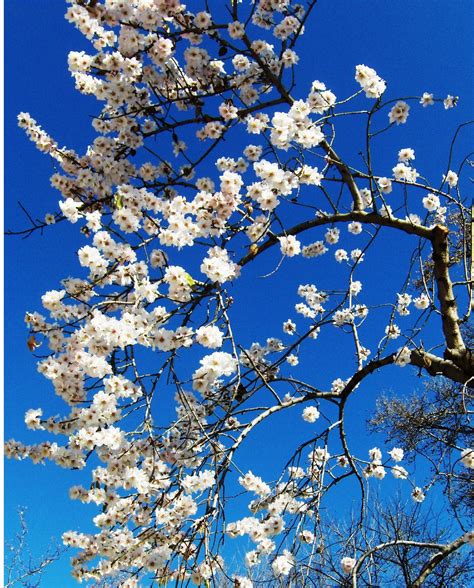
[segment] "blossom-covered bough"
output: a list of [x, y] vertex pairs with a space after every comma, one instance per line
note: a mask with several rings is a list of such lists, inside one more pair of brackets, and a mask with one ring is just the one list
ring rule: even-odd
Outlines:
[[[378, 536], [370, 532], [373, 516], [368, 492], [373, 480], [396, 477], [417, 505], [436, 484], [463, 482], [474, 465], [474, 454], [466, 445], [474, 365], [466, 334], [472, 296], [468, 209], [460, 189], [470, 161], [453, 159], [430, 183], [414, 168], [415, 150], [397, 145], [392, 170], [377, 169], [372, 151], [380, 135], [407, 121], [409, 111], [431, 106], [436, 117], [455, 106], [457, 98], [430, 95], [392, 100], [384, 80], [370, 67], [356, 64], [353, 96], [339, 98], [319, 80], [297, 85], [298, 63], [297, 43], [313, 14], [316, 0], [198, 1], [184, 5], [178, 0], [69, 0], [66, 18], [91, 41], [91, 53], [71, 51], [68, 65], [79, 92], [95, 96], [104, 106], [92, 123], [98, 135], [83, 155], [59, 145], [28, 113], [19, 114], [19, 123], [38, 148], [53, 158], [60, 169], [50, 180], [60, 193], [59, 210], [25, 230], [27, 234], [62, 221], [75, 224], [84, 235], [85, 244], [78, 250], [78, 273], [41, 297], [45, 313], [27, 312], [30, 349], [50, 347], [38, 367], [70, 409], [55, 417], [33, 408], [25, 415], [28, 427], [58, 435], [58, 441], [26, 446], [16, 441], [6, 442], [7, 455], [41, 462], [48, 459], [66, 468], [91, 470], [92, 482], [70, 488], [71, 498], [97, 504], [96, 534], [66, 531], [63, 542], [80, 550], [72, 560], [73, 576], [81, 581], [111, 579], [111, 585], [277, 586], [389, 585], [388, 574], [409, 564], [397, 552], [417, 549], [409, 586], [419, 586], [472, 538], [457, 510], [456, 535], [443, 541], [406, 535]], [[354, 451], [347, 429], [348, 402], [368, 388], [372, 374], [410, 365], [457, 391], [459, 434], [443, 445], [451, 470], [440, 466], [422, 487], [415, 484], [401, 446], [384, 455], [376, 446], [366, 454]], [[279, 271], [291, 275], [295, 256], [304, 258], [311, 281], [298, 282], [281, 332], [270, 332], [262, 319], [260, 340], [248, 346], [237, 300], [248, 271], [260, 262], [268, 284]], [[252, 473], [239, 452], [276, 413], [301, 414], [306, 440], [289, 442], [284, 469]], [[401, 235], [412, 241], [404, 282], [398, 289], [378, 288], [365, 304], [361, 275], [373, 249], [400, 242]], [[362, 123], [361, 152], [350, 162], [339, 156], [336, 125], [350, 118]], [[342, 340], [337, 373], [296, 369], [336, 336]], [[332, 527], [337, 510], [332, 496], [340, 487], [350, 494], [353, 521], [346, 535]], [[336, 288], [322, 268], [330, 266], [339, 274]], [[278, 267], [268, 269], [270, 251], [279, 253]], [[167, 418], [172, 397], [176, 404], [176, 416]]]

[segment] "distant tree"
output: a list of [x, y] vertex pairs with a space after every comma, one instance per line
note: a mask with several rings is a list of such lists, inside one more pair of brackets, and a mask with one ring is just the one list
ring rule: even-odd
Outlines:
[[[463, 458], [461, 454], [464, 448], [468, 446], [474, 435], [474, 429], [471, 424], [472, 390], [445, 378], [437, 378], [426, 382], [424, 391], [417, 390], [408, 397], [403, 399], [386, 396], [379, 397], [377, 411], [370, 423], [373, 430], [386, 433], [388, 440], [400, 446], [414, 460], [418, 455], [430, 463], [433, 476], [431, 485], [440, 485], [459, 521], [474, 508], [474, 496], [470, 469], [457, 467]], [[474, 333], [472, 326], [466, 324], [463, 329], [464, 338], [468, 346], [472, 348]]]
[[29, 531], [26, 519], [25, 509], [18, 508], [19, 528], [12, 542], [6, 541], [5, 546], [5, 565], [4, 588], [22, 587], [35, 588], [40, 586], [45, 569], [59, 559], [66, 549], [62, 546], [53, 544], [49, 547], [44, 555], [35, 558], [31, 553], [28, 535]]
[[[59, 209], [39, 221], [26, 209], [31, 225], [13, 232], [28, 236], [64, 221], [79, 227], [87, 243], [78, 250], [80, 273], [41, 296], [46, 313], [28, 312], [29, 348], [40, 356], [39, 369], [69, 408], [63, 416], [50, 416], [37, 407], [25, 414], [28, 427], [64, 437], [64, 443], [7, 441], [6, 452], [11, 458], [53, 461], [66, 468], [91, 470], [92, 482], [70, 488], [71, 498], [97, 505], [96, 533], [64, 532], [63, 543], [80, 550], [72, 561], [72, 577], [105, 586], [295, 586], [468, 586], [473, 576], [463, 548], [474, 540], [466, 524], [467, 491], [474, 455], [469, 446], [474, 363], [468, 326], [472, 308], [471, 210], [463, 191], [470, 168], [469, 159], [454, 159], [456, 137], [436, 137], [450, 150], [446, 165], [428, 180], [415, 167], [415, 150], [396, 144], [390, 172], [379, 163], [380, 139], [426, 106], [436, 116], [456, 106], [457, 96], [392, 97], [383, 78], [369, 66], [355, 64], [354, 94], [340, 97], [318, 80], [300, 80], [297, 96], [298, 42], [313, 17], [316, 1], [269, 0], [182, 3], [178, 0], [69, 0], [66, 18], [92, 42], [92, 53], [70, 51], [68, 63], [78, 91], [104, 103], [92, 124], [98, 135], [83, 154], [61, 146], [26, 112], [17, 119], [31, 140], [55, 162], [51, 184], [60, 191]], [[303, 442], [288, 439], [286, 456], [277, 455], [263, 477], [251, 472], [239, 449], [253, 439], [257, 454], [260, 425], [282, 411], [293, 416], [297, 409], [308, 431]], [[362, 405], [373, 374], [384, 374], [378, 409], [368, 425], [396, 444], [386, 454], [376, 445], [366, 455], [353, 447], [367, 432], [365, 418], [353, 417], [352, 400]], [[249, 346], [241, 300], [269, 287], [258, 340]], [[273, 310], [276, 273], [294, 290], [279, 332], [269, 332], [265, 320]], [[390, 494], [397, 479], [413, 498], [394, 507], [387, 496], [375, 500], [374, 480], [384, 480]], [[413, 396], [386, 395], [391, 382], [413, 370]], [[445, 501], [434, 518], [422, 511], [427, 494]], [[400, 249], [396, 268], [380, 264], [392, 248]], [[424, 486], [415, 485], [415, 468], [430, 477]], [[348, 137], [359, 137], [360, 152], [352, 153]], [[166, 416], [172, 397], [176, 405], [176, 419]], [[258, 264], [263, 281], [247, 277]], [[239, 505], [246, 496], [250, 517]]]

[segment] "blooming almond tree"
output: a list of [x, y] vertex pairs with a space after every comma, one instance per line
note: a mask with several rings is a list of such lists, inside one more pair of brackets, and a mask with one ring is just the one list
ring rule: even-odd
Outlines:
[[[438, 118], [457, 105], [455, 96], [393, 97], [382, 73], [354, 62], [351, 96], [340, 96], [318, 79], [298, 81], [298, 42], [316, 13], [316, 0], [195, 1], [184, 4], [177, 0], [68, 0], [66, 19], [90, 41], [90, 53], [70, 51], [68, 65], [78, 91], [103, 103], [92, 122], [96, 137], [83, 154], [62, 146], [26, 112], [17, 120], [35, 146], [56, 162], [51, 184], [60, 192], [59, 208], [23, 231], [28, 235], [60, 222], [72, 223], [83, 234], [75, 277], [67, 277], [41, 297], [43, 312], [26, 312], [30, 349], [43, 351], [38, 368], [64, 402], [64, 413], [57, 417], [36, 406], [26, 413], [26, 426], [58, 437], [29, 447], [13, 439], [6, 443], [6, 455], [89, 472], [70, 491], [70, 498], [97, 505], [93, 534], [64, 529], [63, 542], [75, 549], [71, 573], [77, 580], [127, 588], [138, 586], [355, 586], [396, 585], [403, 569], [406, 586], [420, 586], [438, 576], [472, 539], [456, 492], [466, 486], [474, 455], [468, 444], [471, 390], [474, 386], [474, 365], [467, 326], [472, 296], [469, 209], [462, 192], [470, 159], [450, 160], [430, 181], [417, 170], [415, 149], [389, 141], [392, 130], [426, 107]], [[409, 406], [382, 396], [372, 425], [398, 441], [387, 453], [376, 446], [358, 450], [366, 434], [365, 416], [354, 411], [379, 373], [391, 382], [415, 374], [428, 382], [417, 426]], [[431, 491], [442, 497], [439, 481], [448, 484], [445, 507], [455, 513], [452, 535], [442, 537], [404, 522]], [[298, 433], [288, 439], [284, 456], [274, 450], [274, 463], [249, 462], [249, 447], [258, 454], [259, 430], [282, 415], [299, 420]], [[382, 522], [383, 502], [376, 509], [372, 489], [377, 480], [394, 497], [397, 488], [409, 498], [403, 525]], [[433, 470], [424, 465], [425, 482], [414, 480], [418, 430], [420, 443], [435, 442], [442, 458]], [[261, 307], [257, 341], [249, 341], [244, 309], [259, 288], [269, 288], [267, 303]], [[277, 332], [270, 328], [280, 275], [292, 292]], [[361, 153], [351, 153], [343, 142], [347, 120], [360, 134]], [[378, 164], [377, 150], [382, 138], [394, 153], [390, 169]], [[380, 267], [380, 258], [399, 247], [397, 267]], [[318, 361], [323, 349], [333, 349], [334, 363]]]

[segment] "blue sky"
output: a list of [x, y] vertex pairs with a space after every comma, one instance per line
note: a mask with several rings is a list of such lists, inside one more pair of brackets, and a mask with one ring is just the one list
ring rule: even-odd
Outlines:
[[[451, 137], [459, 124], [469, 119], [474, 87], [471, 73], [473, 64], [472, 20], [474, 7], [469, 0], [381, 2], [377, 0], [320, 0], [298, 50], [302, 60], [296, 72], [299, 80], [294, 96], [304, 98], [314, 78], [322, 81], [339, 96], [351, 95], [357, 88], [353, 78], [355, 66], [361, 62], [372, 67], [388, 82], [388, 97], [415, 95], [428, 91], [442, 97], [451, 94], [461, 96], [458, 108], [445, 112], [440, 104], [431, 109], [413, 108], [408, 124], [393, 130], [388, 138], [381, 139], [376, 163], [389, 174], [399, 148], [412, 146], [417, 154], [417, 166], [436, 183], [444, 169]], [[60, 0], [5, 0], [5, 149], [5, 228], [22, 229], [27, 223], [16, 202], [20, 201], [35, 218], [57, 209], [58, 194], [48, 183], [54, 169], [48, 158], [38, 152], [16, 125], [16, 113], [27, 110], [60, 143], [82, 152], [93, 136], [90, 116], [100, 111], [96, 100], [78, 94], [67, 70], [67, 51], [89, 49], [86, 40], [64, 20], [65, 4]], [[75, 228], [62, 222], [43, 235], [35, 234], [27, 239], [8, 237], [5, 244], [5, 438], [15, 437], [29, 444], [43, 438], [26, 430], [22, 419], [27, 408], [43, 406], [52, 414], [64, 410], [48, 381], [36, 372], [36, 362], [26, 347], [25, 310], [40, 310], [39, 297], [48, 289], [56, 288], [60, 279], [77, 273], [75, 250], [86, 243]], [[90, 529], [88, 520], [95, 509], [67, 500], [68, 486], [86, 480], [87, 476], [48, 465], [39, 466], [17, 461], [6, 463], [5, 510], [7, 539], [15, 530], [17, 505], [28, 506], [33, 552], [42, 552], [50, 536], [58, 537], [65, 529]], [[245, 344], [277, 334], [296, 302], [297, 283], [318, 282], [321, 271], [328, 282], [337, 278], [335, 264], [310, 269], [302, 260], [291, 260], [291, 280], [286, 279], [287, 266], [268, 281], [258, 277], [271, 271], [279, 260], [275, 252], [248, 267], [244, 281], [236, 284], [235, 320], [239, 322]], [[289, 434], [306, 438], [308, 431], [297, 417], [277, 418], [264, 426], [259, 438], [259, 462], [249, 465], [263, 476], [275, 450], [283, 455]], [[387, 239], [365, 269], [365, 290], [373, 292], [401, 277], [387, 274], [410, 244], [402, 239], [396, 247]], [[352, 406], [354, 427], [370, 411], [377, 393], [388, 385], [384, 379], [374, 376], [362, 402]], [[317, 374], [327, 386], [336, 375], [330, 346], [339, 344], [335, 334], [329, 345], [316, 351]], [[355, 161], [363, 138], [340, 129], [337, 144], [341, 155]], [[70, 585], [67, 557], [48, 571], [44, 585], [49, 588]], [[394, 391], [403, 392], [413, 385], [407, 375], [392, 371], [390, 385]], [[461, 137], [455, 152], [459, 161], [472, 145], [473, 133], [468, 129]], [[360, 437], [354, 441], [364, 451], [375, 444]], [[252, 462], [252, 450], [244, 448], [244, 457]], [[192, 9], [199, 3], [191, 1], [189, 5]], [[311, 376], [308, 370], [299, 375]]]

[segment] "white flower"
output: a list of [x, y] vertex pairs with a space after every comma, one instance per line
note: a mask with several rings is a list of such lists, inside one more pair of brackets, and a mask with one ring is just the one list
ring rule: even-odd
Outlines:
[[295, 366], [299, 364], [299, 360], [297, 355], [293, 354], [289, 354], [286, 359], [287, 363], [291, 365], [291, 366]]
[[63, 306], [61, 301], [64, 297], [67, 291], [64, 290], [52, 290], [46, 292], [41, 298], [42, 304], [44, 308], [53, 312], [61, 309], [62, 305]]
[[239, 477], [238, 482], [245, 490], [253, 492], [262, 497], [269, 495], [271, 491], [270, 487], [259, 477], [255, 475], [250, 471], [244, 476]]
[[432, 193], [429, 193], [428, 195], [424, 197], [422, 201], [423, 203], [424, 208], [431, 212], [435, 211], [436, 210], [440, 207], [440, 201], [439, 197]]
[[213, 387], [215, 381], [222, 376], [229, 376], [237, 370], [237, 361], [231, 354], [223, 352], [214, 352], [200, 360], [201, 367], [196, 370], [193, 375], [193, 388], [201, 392], [206, 392]]
[[446, 176], [443, 176], [443, 181], [448, 183], [448, 185], [452, 188], [458, 185], [458, 176], [454, 171], [450, 170], [449, 170]]
[[246, 158], [250, 160], [251, 161], [258, 161], [260, 158], [263, 150], [262, 146], [254, 145], [247, 145], [243, 152]]
[[138, 230], [140, 226], [140, 220], [138, 216], [131, 209], [126, 207], [122, 207], [115, 210], [112, 216], [115, 222], [119, 226], [121, 230], [127, 233], [132, 233]]
[[334, 393], [340, 393], [345, 388], [346, 384], [346, 382], [340, 378], [338, 378], [332, 382], [331, 387], [331, 392]]
[[167, 257], [164, 251], [156, 249], [154, 249], [150, 254], [150, 263], [153, 268], [162, 267], [166, 266], [167, 264]]
[[326, 86], [322, 83], [318, 81], [314, 81], [312, 85], [312, 91], [308, 96], [307, 101], [311, 108], [311, 112], [322, 114], [334, 105], [336, 101], [336, 97], [333, 92], [326, 90]]
[[235, 106], [230, 103], [226, 102], [223, 102], [219, 107], [219, 113], [222, 118], [226, 121], [229, 121], [238, 117], [238, 110]]
[[361, 249], [356, 248], [351, 251], [350, 256], [352, 261], [354, 262], [361, 263], [364, 259], [364, 255]]
[[251, 134], [259, 134], [266, 128], [268, 124], [266, 120], [263, 120], [259, 118], [248, 115], [246, 119], [247, 127], [247, 132]]
[[337, 457], [337, 462], [338, 466], [345, 468], [346, 467], [349, 465], [349, 461], [347, 457], [344, 455]]
[[308, 530], [304, 530], [299, 533], [299, 539], [304, 543], [310, 544], [314, 542], [315, 538], [314, 534]]
[[430, 106], [434, 104], [433, 94], [432, 93], [424, 92], [420, 100], [420, 104], [424, 107]]
[[249, 578], [240, 576], [234, 576], [232, 580], [234, 588], [253, 588], [254, 584], [253, 583]]
[[454, 107], [457, 105], [458, 97], [452, 96], [453, 95], [448, 95], [443, 101], [444, 107], [446, 110]]
[[230, 261], [227, 250], [216, 247], [211, 248], [208, 252], [208, 256], [203, 261], [200, 267], [201, 272], [205, 274], [211, 281], [222, 283], [233, 279], [239, 275], [240, 269], [238, 265]]
[[95, 232], [99, 231], [102, 227], [101, 220], [101, 213], [98, 211], [94, 211], [92, 212], [87, 212], [85, 215], [87, 221], [86, 225], [88, 229], [94, 232]]
[[406, 102], [402, 101], [398, 101], [392, 108], [389, 113], [389, 119], [390, 123], [396, 123], [397, 125], [406, 123], [410, 107]]
[[317, 408], [313, 406], [309, 406], [304, 409], [302, 415], [303, 420], [307, 421], [305, 422], [313, 423], [319, 418], [320, 414]]
[[356, 280], [355, 281], [351, 281], [349, 289], [350, 293], [354, 296], [356, 296], [361, 292], [362, 288], [362, 284], [360, 281]]
[[282, 64], [286, 67], [291, 67], [291, 66], [296, 64], [299, 60], [299, 56], [294, 51], [290, 49], [286, 49], [283, 53], [281, 59]]
[[346, 250], [342, 249], [339, 249], [335, 251], [335, 257], [336, 261], [340, 263], [348, 260], [348, 254]]
[[412, 497], [414, 501], [419, 503], [423, 502], [425, 498], [425, 494], [423, 492], [421, 488], [417, 487], [416, 486], [412, 492]]
[[461, 461], [465, 467], [470, 469], [474, 469], [474, 450], [470, 448], [465, 448], [461, 453]]
[[371, 190], [370, 190], [366, 188], [362, 188], [360, 191], [360, 195], [362, 199], [364, 209], [369, 207], [372, 206], [373, 202], [372, 194]]
[[208, 370], [218, 374], [218, 377], [224, 375], [229, 376], [234, 373], [237, 367], [237, 361], [231, 354], [224, 352], [214, 352], [200, 360], [201, 365]]
[[190, 299], [192, 282], [189, 275], [185, 270], [185, 269], [179, 266], [167, 266], [165, 273], [164, 280], [169, 286], [169, 298], [175, 301], [180, 302], [186, 301]]
[[380, 465], [379, 465], [375, 467], [373, 471], [373, 476], [377, 479], [381, 480], [382, 479], [386, 476], [386, 471], [384, 467]]
[[203, 11], [196, 14], [194, 20], [194, 24], [195, 24], [197, 28], [204, 29], [208, 28], [211, 23], [211, 16], [208, 12]]
[[293, 102], [293, 103], [290, 109], [289, 114], [295, 121], [302, 121], [309, 115], [310, 111], [310, 106], [303, 100], [297, 100]]
[[410, 363], [411, 356], [411, 352], [408, 347], [404, 347], [399, 349], [396, 354], [395, 360], [395, 364], [400, 367], [404, 367]]
[[124, 436], [124, 432], [116, 427], [112, 426], [97, 432], [95, 436], [95, 443], [99, 446], [106, 446], [113, 450], [119, 449], [122, 444]]
[[382, 455], [382, 453], [380, 449], [376, 447], [375, 447], [370, 450], [369, 451], [369, 456], [372, 462], [377, 463], [381, 463]]
[[398, 154], [398, 158], [399, 162], [405, 162], [416, 159], [415, 158], [415, 154], [413, 149], [411, 148], [404, 148], [400, 150]]
[[409, 215], [405, 217], [406, 218], [404, 219], [413, 224], [420, 225], [422, 224], [422, 222], [419, 216], [413, 213], [410, 213]]
[[333, 227], [328, 229], [325, 234], [325, 238], [328, 244], [336, 244], [339, 240], [340, 235], [340, 231], [337, 227]]
[[190, 494], [203, 491], [214, 486], [216, 482], [215, 477], [215, 472], [209, 470], [205, 470], [195, 474], [185, 476], [181, 482], [181, 486], [186, 494]]
[[330, 456], [329, 452], [324, 448], [320, 447], [316, 447], [308, 456], [309, 462], [315, 467], [322, 467], [325, 462], [329, 460]]
[[341, 567], [344, 573], [348, 574], [352, 572], [353, 569], [356, 564], [356, 560], [353, 558], [349, 557], [345, 557], [341, 559]]
[[252, 567], [258, 564], [260, 560], [259, 559], [259, 555], [258, 551], [254, 550], [247, 552], [245, 556], [245, 562], [248, 567]]
[[469, 545], [474, 546], [474, 531], [469, 531], [464, 534], [463, 538]]
[[82, 202], [75, 202], [72, 198], [68, 198], [64, 201], [60, 201], [59, 206], [64, 216], [72, 223], [76, 223], [79, 218], [79, 211], [82, 206]]
[[210, 348], [218, 348], [222, 346], [223, 340], [223, 336], [221, 332], [218, 327], [210, 325], [199, 327], [199, 329], [196, 332], [196, 341], [205, 347]]
[[294, 557], [288, 550], [284, 550], [283, 555], [276, 557], [272, 564], [272, 568], [274, 573], [276, 577], [283, 576], [287, 576], [295, 565], [295, 561]]
[[406, 469], [401, 466], [394, 466], [392, 469], [392, 475], [397, 479], [407, 479], [408, 477], [408, 473]]
[[300, 184], [320, 186], [323, 175], [319, 173], [317, 168], [309, 166], [306, 164], [294, 171], [297, 174]]
[[296, 331], [296, 326], [294, 322], [290, 320], [288, 320], [283, 323], [283, 330], [286, 334], [293, 335]]
[[354, 221], [348, 224], [348, 231], [352, 234], [356, 235], [361, 233], [362, 231], [362, 225], [360, 222]]
[[399, 337], [401, 333], [400, 328], [395, 324], [390, 324], [392, 325], [388, 325], [385, 329], [385, 333], [389, 339], [395, 339]]
[[291, 257], [298, 255], [301, 251], [301, 243], [292, 235], [287, 236], [282, 236], [278, 238], [280, 243], [280, 249], [282, 254], [286, 256]]
[[313, 243], [302, 248], [302, 256], [306, 258], [311, 258], [315, 257], [320, 256], [327, 252], [329, 250], [325, 246], [323, 241], [317, 241]]
[[78, 254], [79, 262], [81, 266], [90, 268], [92, 270], [97, 270], [103, 268], [107, 266], [107, 262], [101, 255], [98, 249], [94, 247], [86, 246], [79, 249]]
[[238, 21], [236, 21], [229, 23], [228, 30], [229, 36], [233, 39], [239, 39], [243, 37], [245, 33], [245, 29], [244, 24]]
[[408, 308], [411, 303], [412, 299], [411, 295], [405, 293], [403, 294], [397, 294], [397, 312], [402, 316], [406, 316], [410, 314], [410, 312]]
[[378, 185], [380, 189], [383, 193], [387, 194], [392, 192], [392, 182], [389, 178], [385, 177], [380, 177], [377, 182]]
[[416, 182], [416, 181], [419, 176], [417, 170], [411, 167], [403, 162], [399, 162], [392, 170], [394, 176], [396, 180], [401, 180], [412, 183]]
[[41, 409], [31, 409], [26, 412], [25, 417], [25, 423], [28, 428], [34, 430], [39, 430], [44, 429], [40, 422], [40, 419], [43, 413]]
[[404, 451], [400, 448], [394, 447], [393, 449], [388, 452], [391, 457], [395, 462], [399, 462], [403, 459], [404, 455]]
[[423, 293], [418, 297], [413, 300], [416, 308], [420, 310], [423, 310], [429, 307], [430, 303], [430, 299], [428, 297], [425, 293]]
[[355, 78], [365, 92], [367, 98], [378, 98], [382, 95], [386, 88], [386, 82], [378, 76], [375, 70], [365, 65], [357, 65]]
[[318, 145], [324, 140], [324, 136], [319, 126], [309, 123], [308, 122], [308, 126], [298, 131], [295, 138], [298, 143], [304, 148], [308, 149], [314, 147]]

